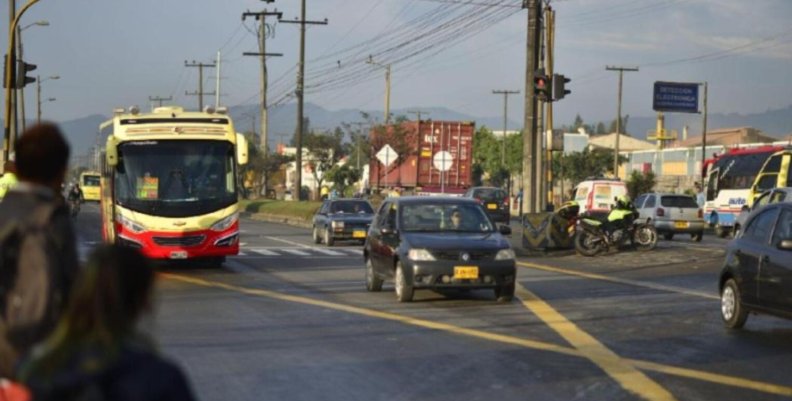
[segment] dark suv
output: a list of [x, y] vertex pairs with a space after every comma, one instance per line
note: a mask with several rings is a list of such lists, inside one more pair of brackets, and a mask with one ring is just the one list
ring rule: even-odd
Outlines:
[[472, 187], [462, 196], [469, 198], [473, 198], [483, 206], [487, 213], [494, 222], [508, 225], [510, 220], [510, 200], [506, 191], [500, 188], [494, 187]]

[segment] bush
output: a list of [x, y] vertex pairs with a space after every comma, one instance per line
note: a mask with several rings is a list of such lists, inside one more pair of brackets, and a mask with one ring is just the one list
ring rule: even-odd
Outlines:
[[645, 173], [640, 172], [636, 170], [633, 170], [627, 180], [626, 184], [629, 196], [633, 199], [644, 193], [651, 192], [656, 184], [657, 180], [655, 175], [651, 170]]

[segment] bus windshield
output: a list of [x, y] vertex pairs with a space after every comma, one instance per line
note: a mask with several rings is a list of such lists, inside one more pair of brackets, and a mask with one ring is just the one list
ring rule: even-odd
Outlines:
[[100, 175], [96, 174], [84, 174], [83, 173], [81, 182], [82, 181], [81, 185], [84, 187], [96, 187], [100, 186]]
[[119, 147], [119, 162], [116, 168], [115, 195], [118, 205], [143, 213], [167, 217], [184, 217], [210, 213], [229, 206], [237, 202], [235, 175], [234, 147], [230, 142], [206, 140], [164, 140], [160, 141], [135, 141], [123, 143]]
[[747, 189], [751, 188], [755, 178], [760, 171], [764, 163], [773, 152], [773, 150], [767, 151], [731, 155], [727, 154], [719, 157], [714, 161], [710, 167], [710, 174], [707, 184], [707, 196], [708, 200], [712, 200], [717, 196], [717, 192], [721, 190], [730, 190]]

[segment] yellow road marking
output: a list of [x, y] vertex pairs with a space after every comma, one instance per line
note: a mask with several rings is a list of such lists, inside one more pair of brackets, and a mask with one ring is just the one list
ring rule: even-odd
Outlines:
[[634, 367], [565, 317], [537, 296], [520, 285], [517, 285], [517, 293], [523, 300], [524, 305], [546, 324], [565, 339], [584, 356], [600, 367], [626, 390], [649, 400], [675, 400], [675, 397], [664, 388]]
[[[313, 299], [305, 297], [289, 295], [268, 290], [248, 288], [170, 273], [159, 273], [166, 278], [205, 287], [211, 287], [256, 296], [261, 296], [279, 300], [326, 308], [371, 317], [432, 329], [533, 349], [552, 352], [570, 356], [586, 358], [581, 351], [569, 347], [543, 342], [459, 327], [453, 325], [412, 318], [396, 314]], [[630, 359], [623, 360], [641, 369], [723, 385], [748, 389], [773, 394], [792, 396], [792, 387], [757, 381], [731, 376], [677, 367], [646, 361]]]
[[527, 262], [519, 262], [516, 265], [528, 268], [575, 276], [597, 280], [606, 281], [633, 286], [635, 286], [663, 291], [677, 293], [711, 299], [720, 300], [720, 297], [716, 295], [702, 292], [689, 290], [684, 288], [644, 282], [633, 280], [613, 277], [592, 273], [583, 272]]

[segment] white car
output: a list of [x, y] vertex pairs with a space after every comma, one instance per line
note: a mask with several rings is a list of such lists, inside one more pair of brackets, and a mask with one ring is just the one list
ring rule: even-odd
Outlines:
[[638, 196], [633, 202], [642, 220], [648, 220], [666, 240], [671, 240], [675, 234], [681, 233], [690, 234], [692, 239], [697, 242], [702, 240], [705, 224], [703, 217], [703, 211], [699, 206], [695, 198], [687, 195], [668, 193], [648, 193]]
[[596, 178], [598, 179], [591, 179], [580, 182], [575, 188], [574, 199], [578, 204], [580, 208], [580, 214], [608, 214], [615, 203], [615, 198], [627, 194], [627, 189], [625, 183], [618, 179]]

